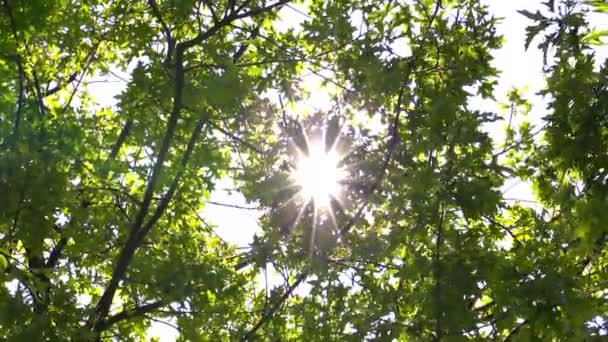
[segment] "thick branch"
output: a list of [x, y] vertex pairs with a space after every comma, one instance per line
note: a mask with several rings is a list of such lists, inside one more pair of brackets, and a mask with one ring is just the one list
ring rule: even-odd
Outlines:
[[24, 85], [26, 77], [25, 78], [25, 73], [21, 59], [19, 57], [15, 57], [17, 62], [19, 71], [19, 93], [17, 103], [17, 108], [15, 114], [14, 130], [15, 140], [18, 136], [19, 132], [18, 134], [21, 119], [21, 115], [24, 101], [25, 97], [25, 87]]
[[116, 142], [112, 148], [111, 153], [110, 151], [109, 159], [112, 160], [116, 158], [118, 154], [128, 135], [129, 134], [133, 124], [133, 119], [129, 118], [125, 123], [123, 126], [119, 135]]
[[78, 73], [74, 71], [68, 78], [65, 82], [57, 82], [56, 86], [52, 88], [47, 90], [44, 95], [45, 96], [50, 96], [56, 93], [62, 89], [65, 84], [67, 84], [71, 83], [77, 79]]
[[[233, 56], [232, 60], [235, 63], [242, 57], [247, 50], [250, 44], [249, 42], [245, 42], [239, 47]], [[251, 32], [249, 37], [248, 40], [250, 41], [256, 38], [259, 34], [259, 26], [256, 26]]]
[[146, 314], [154, 311], [162, 307], [167, 304], [164, 300], [159, 300], [154, 302], [142, 305], [133, 309], [128, 310], [124, 310], [119, 313], [109, 317], [105, 320], [99, 322], [96, 328], [99, 330], [106, 330], [111, 326], [119, 322], [133, 318], [142, 316]]
[[208, 120], [208, 115], [203, 115], [199, 120], [198, 124], [195, 127], [181, 161], [180, 169], [174, 178], [169, 188], [162, 198], [149, 221], [144, 225], [138, 235], [138, 245], [142, 241], [145, 236], [153, 227], [163, 214], [177, 190], [180, 181], [194, 150], [195, 144], [199, 139], [205, 124]]
[[66, 245], [68, 241], [67, 237], [62, 237], [59, 241], [51, 251], [45, 265], [46, 268], [54, 268], [56, 265], [60, 257], [62, 252]]
[[[242, 13], [235, 16], [233, 20], [246, 18], [250, 17], [267, 12], [291, 2], [291, 0], [280, 0], [275, 3], [267, 6], [253, 9], [247, 12]], [[235, 12], [238, 13], [238, 11]]]
[[46, 109], [45, 108], [43, 94], [40, 85], [39, 79], [35, 70], [32, 71], [34, 83], [36, 96], [37, 98], [39, 109], [39, 113], [41, 117], [45, 116]]
[[175, 76], [175, 84], [172, 109], [169, 119], [166, 132], [163, 139], [147, 185], [142, 204], [131, 227], [127, 240], [119, 255], [110, 280], [106, 288], [97, 304], [95, 312], [89, 319], [87, 326], [101, 332], [99, 322], [107, 316], [115, 294], [132, 260], [136, 250], [147, 234], [163, 214], [177, 189], [182, 174], [193, 150], [195, 144], [201, 133], [202, 127], [207, 120], [206, 116], [201, 119], [192, 135], [182, 159], [182, 167], [148, 221], [144, 222], [149, 210], [154, 193], [155, 188], [163, 166], [167, 158], [170, 144], [176, 130], [178, 121], [183, 105], [184, 74], [183, 61], [185, 52], [190, 48], [201, 43], [212, 36], [231, 21], [265, 12], [288, 2], [283, 0], [275, 4], [240, 14], [234, 12], [206, 31], [201, 33], [194, 38], [176, 45]]
[[89, 326], [96, 326], [95, 319], [102, 319], [107, 315], [119, 283], [123, 278], [137, 248], [140, 232], [142, 227], [153, 197], [155, 187], [168, 154], [170, 144], [175, 132], [182, 107], [182, 102], [184, 82], [183, 61], [183, 55], [184, 51], [178, 44], [178, 52], [176, 57], [175, 76], [175, 86], [172, 111], [169, 120], [166, 132], [161, 143], [160, 149], [153, 167], [152, 173], [147, 185], [141, 207], [131, 227], [125, 246], [121, 251], [109, 282], [97, 305], [94, 318], [88, 322]]

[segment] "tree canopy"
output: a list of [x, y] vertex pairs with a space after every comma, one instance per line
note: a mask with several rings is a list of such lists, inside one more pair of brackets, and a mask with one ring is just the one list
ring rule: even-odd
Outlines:
[[[146, 0], [1, 0], [0, 25], [0, 281], [0, 339], [8, 341], [147, 341], [150, 325], [160, 321], [177, 330], [179, 341], [379, 341], [524, 340], [563, 341], [601, 340], [608, 332], [608, 62], [597, 59], [596, 50], [608, 34], [591, 26], [589, 16], [608, 14], [606, 1], [547, 0], [540, 10], [523, 8], [518, 13], [528, 21], [527, 36], [519, 45], [542, 51], [544, 84], [541, 104], [520, 89], [513, 89], [504, 103], [495, 94], [502, 75], [492, 62], [505, 40], [496, 30], [501, 19], [480, 0]], [[201, 214], [213, 201], [212, 193], [225, 178], [261, 213], [253, 242], [245, 249], [226, 241]], [[97, 102], [93, 84], [125, 74], [124, 87], [111, 103]], [[529, 185], [535, 195], [528, 202], [505, 197], [505, 185], [516, 181]], [[310, 158], [305, 176], [294, 177], [305, 158]], [[281, 279], [273, 284], [263, 280], [271, 269]], [[312, 157], [330, 152], [338, 157], [334, 162]], [[303, 103], [324, 103], [312, 111]], [[324, 177], [339, 168], [329, 184]], [[237, 235], [242, 227], [229, 227]]]

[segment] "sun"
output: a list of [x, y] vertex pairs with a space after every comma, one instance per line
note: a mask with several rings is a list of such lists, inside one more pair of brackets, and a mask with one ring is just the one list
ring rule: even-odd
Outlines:
[[328, 207], [333, 199], [337, 199], [341, 189], [341, 183], [345, 177], [345, 171], [340, 165], [341, 158], [334, 149], [327, 151], [324, 145], [319, 143], [309, 145], [307, 154], [301, 152], [297, 161], [296, 166], [292, 173], [295, 183], [300, 189], [299, 193], [305, 201], [312, 201], [317, 207]]
[[344, 142], [340, 142], [340, 127], [328, 136], [326, 131], [322, 131], [322, 137], [319, 137], [318, 131], [313, 134], [313, 139], [303, 131], [303, 141], [295, 144], [295, 161], [291, 163], [290, 184], [289, 188], [295, 187], [299, 190], [289, 199], [288, 203], [294, 201], [299, 207], [297, 214], [292, 224], [291, 229], [295, 227], [312, 203], [312, 221], [309, 252], [311, 257], [315, 248], [316, 232], [319, 227], [332, 227], [337, 230], [338, 228], [335, 210], [344, 210], [345, 187], [349, 173], [350, 166], [345, 163], [349, 154]]

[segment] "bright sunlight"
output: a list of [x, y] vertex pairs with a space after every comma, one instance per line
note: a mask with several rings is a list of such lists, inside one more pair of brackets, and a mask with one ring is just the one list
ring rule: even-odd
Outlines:
[[323, 144], [313, 144], [308, 147], [309, 151], [308, 154], [301, 152], [296, 167], [293, 171], [293, 177], [297, 186], [301, 187], [300, 194], [306, 201], [312, 200], [316, 206], [322, 207], [326, 207], [330, 204], [331, 200], [337, 198], [340, 190], [340, 184], [345, 176], [345, 171], [340, 165], [340, 157], [334, 149], [326, 151]]

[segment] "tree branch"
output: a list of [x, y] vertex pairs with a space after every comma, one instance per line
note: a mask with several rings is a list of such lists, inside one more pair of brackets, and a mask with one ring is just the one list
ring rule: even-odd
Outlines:
[[73, 79], [76, 80], [77, 78], [77, 84], [76, 84], [63, 108], [63, 113], [65, 113], [70, 106], [76, 93], [88, 71], [95, 58], [95, 55], [99, 47], [104, 41], [109, 34], [110, 34], [111, 30], [109, 30], [103, 33], [102, 33], [97, 43], [95, 43], [87, 57], [84, 67], [79, 77], [77, 76]]
[[168, 304], [163, 300], [159, 300], [154, 302], [150, 303], [128, 310], [124, 310], [99, 322], [97, 329], [101, 330], [105, 330], [113, 325], [122, 321], [141, 316], [154, 311]]
[[25, 72], [21, 60], [17, 55], [17, 61], [19, 72], [19, 93], [17, 103], [17, 108], [15, 114], [14, 130], [15, 140], [17, 139], [19, 130], [23, 105], [25, 98], [25, 85], [24, 85], [26, 77], [25, 76]]
[[[257, 8], [241, 14], [236, 15], [233, 20], [242, 19], [248, 17], [255, 16], [262, 13], [271, 11], [272, 9], [280, 7], [292, 1], [290, 0], [280, 0], [275, 3], [264, 7]], [[238, 9], [235, 13], [239, 13]]]
[[[32, 70], [34, 82], [34, 88], [37, 99], [41, 117], [44, 116], [45, 109], [43, 97], [36, 71]], [[16, 23], [8, 0], [4, 0], [4, 7], [7, 15], [9, 19], [10, 25], [13, 32], [14, 38], [17, 46], [19, 41], [17, 32]], [[23, 81], [25, 78], [25, 74], [22, 62], [20, 56], [17, 56], [18, 60], [19, 69], [20, 75], [20, 104], [23, 100], [22, 94], [23, 92]], [[16, 117], [15, 126], [15, 132], [17, 131], [19, 124], [20, 115]], [[18, 108], [19, 115], [21, 110], [21, 106], [19, 103]], [[25, 50], [29, 53], [28, 46], [25, 46]]]
[[392, 155], [397, 145], [399, 138], [398, 139], [400, 118], [402, 109], [402, 105], [405, 88], [405, 81], [401, 85], [399, 92], [396, 105], [395, 106], [395, 117], [390, 128], [391, 134], [391, 138], [380, 168], [380, 174], [375, 181], [365, 192], [363, 201], [356, 213], [343, 227], [340, 231], [340, 235], [345, 235], [356, 223], [359, 220], [368, 204], [371, 194], [375, 192], [382, 182], [384, 180], [388, 166], [392, 158]]
[[292, 294], [295, 289], [305, 280], [308, 274], [305, 272], [300, 275], [292, 285], [290, 285], [284, 293], [274, 305], [269, 308], [251, 330], [244, 335], [241, 341], [247, 341], [253, 338], [256, 333], [266, 322], [270, 320], [283, 304]]
[[109, 159], [112, 160], [116, 158], [121, 148], [129, 134], [133, 124], [133, 119], [129, 117], [123, 126], [119, 135], [116, 142], [112, 148], [111, 153], [110, 151]]
[[50, 252], [49, 256], [45, 265], [46, 268], [51, 268], [51, 269], [55, 267], [60, 257], [62, 252], [66, 245], [68, 241], [67, 237], [63, 236], [65, 237], [61, 237], [59, 241]]
[[74, 72], [68, 78], [62, 85], [62, 83], [58, 81], [56, 86], [50, 89], [45, 92], [44, 96], [50, 96], [56, 93], [62, 89], [63, 85], [71, 83], [77, 79], [78, 73]]
[[162, 27], [162, 30], [167, 40], [167, 51], [165, 61], [165, 66], [170, 66], [174, 48], [175, 48], [175, 42], [172, 35], [171, 31], [169, 27], [164, 20], [156, 2], [156, 0], [147, 0], [148, 4], [151, 8], [153, 14]]
[[525, 320], [519, 324], [512, 330], [509, 333], [505, 338], [504, 342], [511, 341], [521, 330], [524, 326], [528, 324], [529, 320]]
[[175, 83], [172, 110], [168, 122], [166, 132], [164, 136], [145, 191], [142, 203], [129, 232], [125, 245], [120, 252], [109, 282], [97, 304], [95, 311], [87, 322], [87, 327], [92, 328], [98, 333], [102, 331], [99, 323], [107, 316], [119, 284], [124, 277], [137, 249], [147, 234], [163, 214], [178, 187], [179, 182], [204, 125], [207, 120], [207, 116], [203, 116], [199, 121], [192, 135], [182, 159], [181, 168], [167, 191], [162, 198], [149, 220], [145, 222], [154, 194], [154, 190], [166, 159], [168, 155], [170, 143], [174, 136], [181, 111], [183, 107], [183, 94], [185, 79], [185, 74], [183, 65], [184, 56], [188, 49], [201, 43], [212, 36], [231, 21], [268, 11], [287, 2], [283, 0], [272, 5], [240, 14], [234, 12], [206, 31], [201, 33], [194, 38], [177, 44], [175, 60]]
[[126, 243], [120, 253], [112, 274], [111, 278], [106, 288], [97, 304], [95, 312], [86, 324], [90, 327], [94, 327], [99, 331], [96, 321], [103, 319], [108, 313], [115, 293], [121, 280], [122, 280], [139, 244], [142, 228], [152, 200], [155, 187], [168, 154], [170, 144], [175, 132], [182, 107], [182, 102], [184, 83], [183, 60], [183, 55], [186, 49], [179, 43], [177, 49], [175, 72], [175, 82], [173, 102], [173, 107], [169, 119], [165, 135], [161, 143], [160, 149], [153, 167], [151, 176], [146, 187], [142, 204], [130, 229]]
[[264, 155], [265, 153], [257, 147], [250, 143], [235, 135], [216, 124], [212, 121], [208, 123], [223, 134], [251, 150], [261, 155]]
[[486, 218], [489, 222], [498, 226], [507, 232], [519, 247], [523, 246], [522, 242], [518, 239], [516, 235], [514, 234], [510, 228], [504, 225], [497, 221], [493, 218], [489, 216], [486, 216]]
[[[24, 101], [25, 97], [25, 85], [24, 85], [26, 77], [21, 56], [17, 54], [12, 56], [17, 64], [18, 68], [19, 76], [19, 93], [17, 103], [17, 108], [15, 114], [14, 129], [14, 133], [15, 141], [17, 138], [21, 119], [21, 115]], [[5, 11], [9, 19], [9, 21], [15, 41], [15, 44], [18, 44], [18, 37], [16, 25], [14, 18], [12, 14], [12, 10], [7, 0], [3, 2]]]
[[183, 156], [182, 157], [180, 169], [174, 178], [168, 190], [162, 197], [152, 216], [146, 224], [142, 228], [140, 232], [138, 232], [138, 244], [140, 244], [144, 237], [153, 227], [163, 214], [177, 190], [179, 183], [194, 150], [195, 145], [198, 140], [199, 139], [205, 124], [208, 120], [208, 115], [203, 115], [194, 129]]
[[204, 32], [199, 33], [196, 37], [190, 40], [186, 41], [182, 43], [184, 49], [187, 49], [193, 46], [197, 45], [201, 43], [210, 37], [222, 28], [227, 25], [236, 20], [258, 15], [273, 10], [273, 9], [284, 5], [290, 2], [292, 0], [280, 0], [273, 4], [267, 6], [254, 9], [246, 12], [240, 13], [241, 7], [231, 12], [220, 21], [218, 22], [208, 30]]
[[208, 204], [225, 207], [237, 209], [248, 210], [260, 210], [260, 208], [256, 207], [247, 207], [233, 204], [217, 202], [209, 200], [204, 202], [207, 204]]
[[439, 198], [437, 201], [437, 212], [438, 218], [436, 238], [434, 258], [434, 269], [435, 287], [434, 291], [435, 301], [435, 335], [435, 341], [441, 341], [442, 335], [442, 318], [443, 314], [441, 296], [442, 289], [441, 284], [442, 269], [441, 268], [441, 247], [443, 243], [444, 217], [445, 212], [442, 208]]

